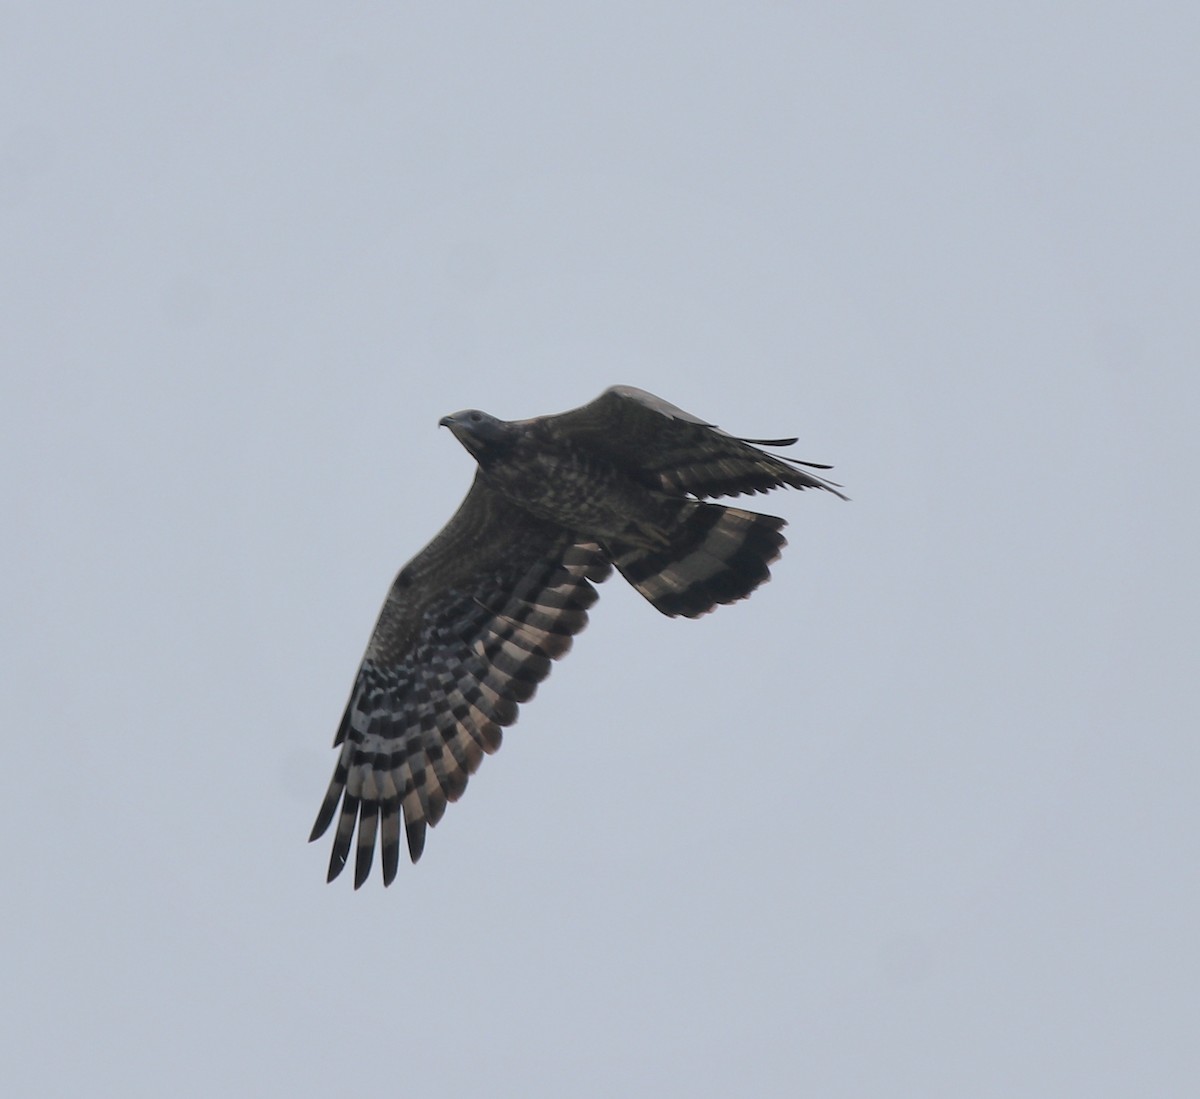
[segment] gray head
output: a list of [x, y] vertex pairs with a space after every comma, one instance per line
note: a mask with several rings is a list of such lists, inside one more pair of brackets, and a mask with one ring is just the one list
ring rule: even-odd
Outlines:
[[464, 447], [481, 463], [499, 456], [515, 442], [517, 432], [512, 424], [475, 409], [468, 409], [443, 417], [439, 422], [439, 426], [447, 426]]

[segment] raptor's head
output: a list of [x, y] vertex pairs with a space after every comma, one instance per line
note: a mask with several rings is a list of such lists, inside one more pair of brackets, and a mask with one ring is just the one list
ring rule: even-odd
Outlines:
[[447, 426], [464, 447], [481, 463], [499, 456], [515, 441], [517, 432], [512, 424], [475, 409], [461, 411], [444, 417], [439, 422], [439, 426]]

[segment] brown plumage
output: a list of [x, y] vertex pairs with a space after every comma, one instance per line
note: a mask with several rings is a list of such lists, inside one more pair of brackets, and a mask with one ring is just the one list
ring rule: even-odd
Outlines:
[[619, 385], [589, 404], [562, 414], [509, 423], [472, 409], [442, 419], [479, 463], [473, 486], [452, 520], [397, 576], [382, 609], [334, 742], [342, 750], [310, 839], [317, 839], [336, 821], [328, 880], [339, 875], [355, 845], [355, 888], [367, 880], [378, 842], [386, 885], [398, 872], [402, 816], [409, 857], [415, 863], [423, 850], [426, 827], [435, 825], [484, 757], [498, 748], [504, 728], [587, 622], [587, 612], [613, 565], [662, 614], [693, 617], [746, 596], [765, 581], [783, 546], [784, 520], [699, 499], [765, 492], [777, 487], [820, 488], [842, 497], [836, 485], [799, 467], [827, 468], [757, 449], [792, 444], [796, 439], [738, 439], [641, 390]]

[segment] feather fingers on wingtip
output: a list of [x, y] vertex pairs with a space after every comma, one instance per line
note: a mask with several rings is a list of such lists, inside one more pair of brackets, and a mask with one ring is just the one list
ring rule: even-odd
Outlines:
[[374, 854], [379, 821], [379, 804], [373, 801], [364, 801], [360, 810], [358, 828], [354, 888], [359, 889], [365, 882], [369, 876]]

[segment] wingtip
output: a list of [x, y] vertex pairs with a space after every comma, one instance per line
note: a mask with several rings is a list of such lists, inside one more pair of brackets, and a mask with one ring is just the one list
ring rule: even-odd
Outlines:
[[799, 437], [788, 437], [773, 439], [761, 439], [753, 438], [735, 437], [740, 442], [758, 446], [783, 447], [794, 445], [799, 441]]
[[411, 863], [416, 864], [419, 860], [423, 852], [425, 842], [426, 826], [423, 821], [406, 821], [406, 837]]

